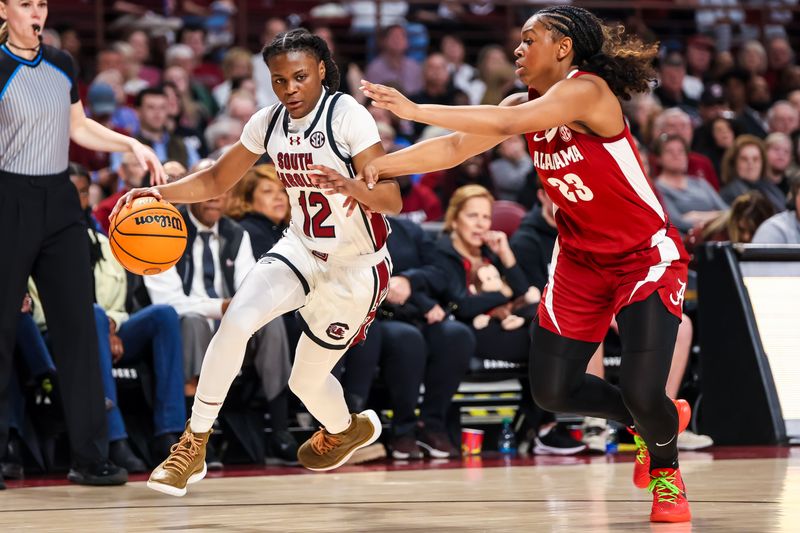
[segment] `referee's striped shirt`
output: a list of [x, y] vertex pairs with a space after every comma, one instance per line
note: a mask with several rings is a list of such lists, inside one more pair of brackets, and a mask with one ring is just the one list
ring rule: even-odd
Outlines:
[[29, 175], [50, 175], [65, 171], [69, 161], [70, 106], [79, 100], [73, 63], [69, 55], [55, 48], [43, 45], [35, 58], [30, 61], [14, 54], [6, 43], [0, 46], [0, 171]]

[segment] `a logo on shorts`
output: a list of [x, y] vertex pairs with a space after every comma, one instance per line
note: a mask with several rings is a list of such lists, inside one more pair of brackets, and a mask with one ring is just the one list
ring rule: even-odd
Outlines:
[[559, 131], [561, 139], [565, 142], [569, 142], [572, 138], [572, 133], [570, 129], [566, 126], [561, 125], [563, 126], [560, 126]]
[[681, 306], [684, 300], [684, 296], [687, 284], [678, 279], [678, 284], [679, 282], [680, 287], [674, 295], [670, 293], [670, 301], [673, 305], [677, 306]]
[[310, 137], [310, 142], [311, 146], [317, 149], [321, 148], [325, 142], [325, 136], [322, 132], [316, 131]]
[[331, 338], [335, 340], [343, 340], [346, 334], [349, 329], [348, 325], [340, 322], [336, 322], [329, 325], [325, 333]]

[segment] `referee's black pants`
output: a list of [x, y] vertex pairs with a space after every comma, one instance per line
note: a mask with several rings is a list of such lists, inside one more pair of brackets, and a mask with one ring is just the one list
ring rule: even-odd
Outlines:
[[12, 373], [16, 326], [29, 274], [36, 282], [51, 337], [59, 387], [71, 446], [73, 463], [82, 466], [107, 459], [108, 446], [104, 396], [101, 379], [96, 332], [93, 317], [92, 275], [90, 268], [87, 232], [77, 193], [66, 172], [49, 176], [25, 176], [0, 172], [0, 456], [5, 452], [9, 425], [9, 383]]

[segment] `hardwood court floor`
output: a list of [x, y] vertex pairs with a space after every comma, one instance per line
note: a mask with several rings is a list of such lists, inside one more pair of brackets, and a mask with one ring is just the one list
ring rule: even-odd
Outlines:
[[486, 459], [408, 470], [380, 467], [373, 469], [350, 467], [331, 473], [209, 478], [193, 486], [185, 498], [169, 497], [146, 489], [143, 482], [133, 482], [120, 488], [94, 489], [71, 485], [12, 489], [0, 494], [0, 531], [79, 531], [83, 532], [220, 531], [234, 532], [267, 531], [282, 532], [385, 531], [417, 532], [528, 531], [610, 532], [625, 531], [685, 532], [793, 532], [800, 531], [800, 449], [783, 448], [771, 458], [718, 460], [719, 454], [684, 453], [682, 465], [695, 517], [691, 525], [649, 524], [650, 495], [633, 487], [630, 480], [632, 465], [628, 462], [609, 462], [604, 458], [542, 458], [511, 463], [536, 466], [509, 466], [498, 460]]

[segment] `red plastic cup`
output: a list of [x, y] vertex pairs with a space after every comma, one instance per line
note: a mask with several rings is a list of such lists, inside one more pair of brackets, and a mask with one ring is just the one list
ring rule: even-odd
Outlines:
[[484, 432], [483, 430], [464, 428], [462, 430], [462, 453], [464, 456], [477, 455], [481, 454]]

